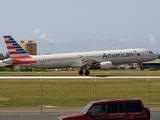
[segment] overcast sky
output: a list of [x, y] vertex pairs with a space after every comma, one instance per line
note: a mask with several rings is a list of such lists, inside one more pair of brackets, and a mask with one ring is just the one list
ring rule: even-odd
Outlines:
[[150, 49], [154, 52], [160, 53], [160, 0], [0, 0], [0, 13], [1, 17], [0, 24], [0, 34], [1, 38], [0, 43], [0, 52], [6, 54], [7, 50], [4, 42], [3, 35], [11, 35], [16, 41], [25, 40], [34, 40], [38, 45], [38, 54], [45, 54], [51, 52], [51, 42], [52, 44], [52, 53], [61, 53], [72, 52], [85, 51], [108, 50], [118, 49], [135, 48], [146, 48]]

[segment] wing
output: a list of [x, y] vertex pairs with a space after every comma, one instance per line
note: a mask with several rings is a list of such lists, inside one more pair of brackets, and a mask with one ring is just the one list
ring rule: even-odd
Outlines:
[[87, 69], [91, 67], [95, 67], [99, 65], [100, 61], [95, 60], [85, 56], [80, 56], [82, 64], [81, 68], [82, 67], [86, 67]]

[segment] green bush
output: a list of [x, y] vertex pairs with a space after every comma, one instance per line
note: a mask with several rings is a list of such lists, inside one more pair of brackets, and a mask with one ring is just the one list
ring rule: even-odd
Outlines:
[[7, 71], [5, 72], [13, 71], [17, 71], [28, 72], [32, 72], [32, 71], [34, 72], [45, 71], [43, 72], [47, 71], [51, 71], [49, 70], [37, 68], [29, 68], [21, 67], [17, 70], [15, 70], [13, 66], [7, 66], [5, 67], [0, 67], [0, 71]]

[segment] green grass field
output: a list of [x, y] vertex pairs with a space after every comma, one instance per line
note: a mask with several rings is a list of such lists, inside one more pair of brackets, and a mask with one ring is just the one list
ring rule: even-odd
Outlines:
[[[135, 76], [150, 76], [148, 75], [158, 76], [160, 75], [160, 71], [155, 71], [143, 70], [145, 71], [137, 70], [90, 70], [90, 76], [96, 76], [94, 75], [99, 76], [130, 76], [128, 75]], [[40, 76], [38, 75], [47, 76], [77, 76], [78, 74], [78, 70], [75, 70], [71, 71], [60, 71], [44, 72], [15, 72], [17, 71], [13, 72], [0, 72], [0, 76]]]
[[[77, 106], [78, 105], [86, 105], [88, 102], [96, 100], [109, 99], [132, 98], [140, 98], [146, 105], [148, 102], [148, 80], [144, 79], [126, 80], [96, 80], [96, 84], [94, 80], [86, 80], [42, 80], [42, 100], [43, 106], [62, 106], [73, 105]], [[40, 106], [40, 80], [0, 80], [0, 106]], [[160, 71], [150, 71], [146, 70], [142, 71], [138, 70], [113, 70], [105, 71], [91, 70], [91, 76], [127, 76], [131, 75], [132, 76], [145, 76], [149, 75], [158, 76], [160, 75]], [[73, 76], [78, 75], [78, 70], [74, 71], [64, 71], [42, 72], [0, 72], [0, 76], [57, 76]], [[160, 104], [160, 99], [159, 95], [160, 91], [160, 79], [151, 79], [150, 86], [150, 104]]]
[[[42, 102], [43, 106], [73, 106], [86, 105], [88, 102], [96, 100], [111, 99], [132, 98], [140, 98], [143, 102], [144, 104], [148, 104], [148, 80], [146, 79], [125, 80], [127, 79], [123, 80], [97, 80], [96, 82], [93, 80], [42, 80]], [[0, 106], [40, 106], [40, 80], [0, 80]], [[160, 91], [160, 79], [150, 79], [150, 103], [153, 104], [160, 104], [160, 99], [159, 95]]]

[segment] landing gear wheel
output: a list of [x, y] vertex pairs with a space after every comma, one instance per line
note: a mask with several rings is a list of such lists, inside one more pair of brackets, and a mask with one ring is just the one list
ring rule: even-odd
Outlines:
[[140, 68], [143, 72], [144, 69], [142, 63], [140, 63]]
[[144, 68], [143, 67], [140, 68], [143, 72]]
[[89, 70], [86, 70], [85, 73], [86, 77], [87, 76], [90, 74]]
[[79, 70], [79, 75], [83, 75], [83, 70]]

